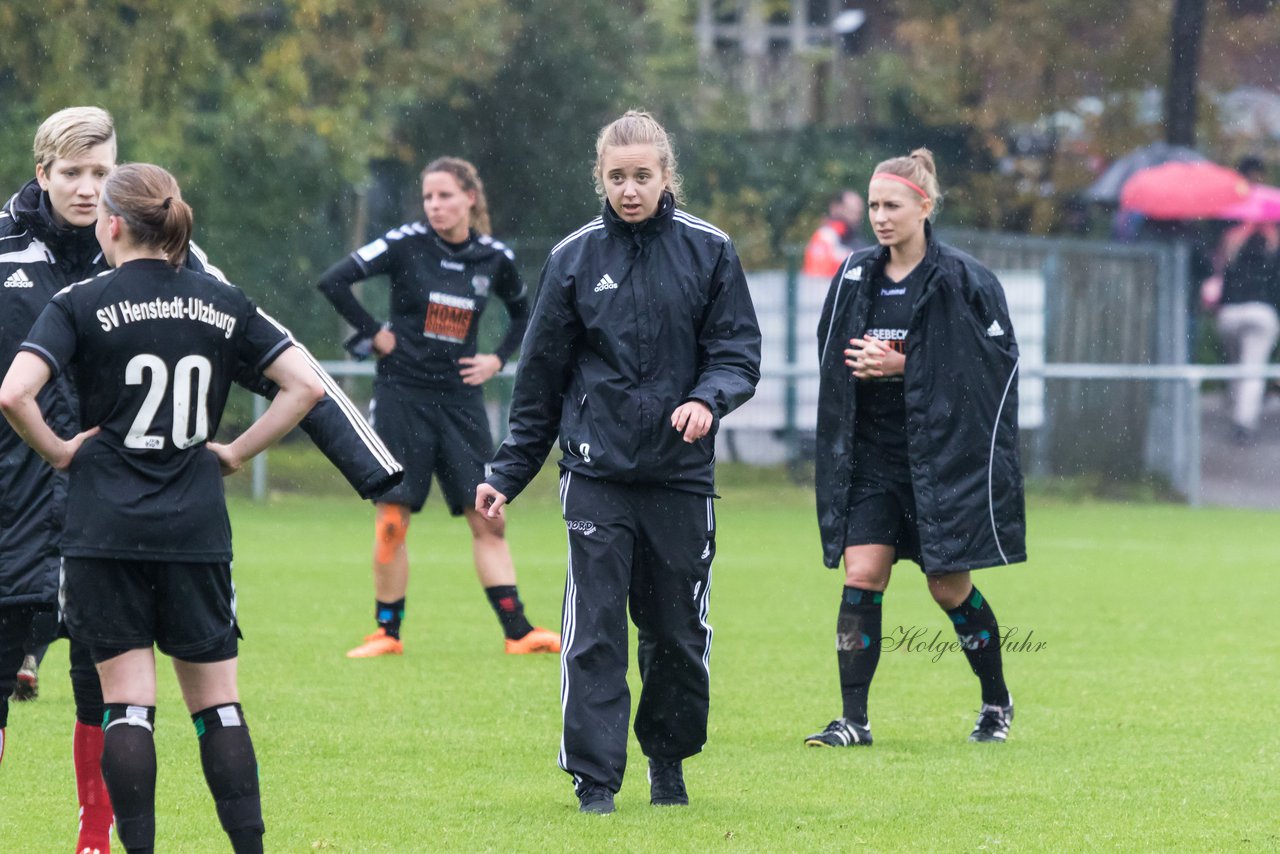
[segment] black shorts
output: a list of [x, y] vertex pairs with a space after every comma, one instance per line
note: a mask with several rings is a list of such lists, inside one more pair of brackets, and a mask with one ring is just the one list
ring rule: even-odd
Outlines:
[[433, 474], [439, 482], [442, 494], [451, 514], [457, 516], [474, 505], [476, 486], [485, 479], [494, 450], [482, 393], [460, 395], [455, 392], [436, 392], [388, 384], [376, 385], [369, 419], [391, 452], [404, 465], [405, 477], [401, 484], [377, 497], [377, 502], [404, 505], [415, 513], [421, 510], [428, 496]]
[[849, 490], [849, 507], [845, 536], [845, 547], [874, 544], [895, 546], [895, 560], [908, 559], [922, 563], [914, 495], [910, 484], [864, 477], [855, 475]]
[[96, 663], [133, 649], [156, 647], [172, 658], [201, 664], [236, 658], [240, 634], [236, 618], [235, 590], [229, 563], [194, 563], [63, 557], [60, 596], [64, 621], [73, 640], [89, 647]]

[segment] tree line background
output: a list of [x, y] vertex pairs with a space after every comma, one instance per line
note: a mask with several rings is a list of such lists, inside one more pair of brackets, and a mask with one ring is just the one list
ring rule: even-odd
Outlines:
[[[1222, 90], [1255, 79], [1280, 43], [1280, 13], [1262, 0], [884, 0], [866, 40], [818, 97], [856, 100], [808, 125], [752, 129], [744, 96], [699, 57], [695, 4], [681, 0], [383, 0], [222, 0], [217, 3], [0, 0], [0, 195], [6, 197], [32, 176], [31, 139], [40, 120], [62, 106], [105, 106], [117, 119], [121, 161], [154, 161], [174, 171], [197, 214], [197, 238], [218, 265], [326, 356], [337, 354], [336, 318], [312, 287], [321, 270], [375, 233], [419, 215], [417, 172], [432, 157], [451, 153], [475, 161], [486, 183], [496, 235], [516, 245], [528, 275], [535, 276], [548, 240], [579, 225], [599, 209], [590, 180], [595, 134], [604, 123], [633, 105], [652, 110], [674, 132], [691, 210], [732, 233], [749, 267], [782, 267], [784, 247], [803, 240], [823, 214], [826, 195], [842, 186], [864, 187], [875, 162], [927, 144], [938, 157], [947, 224], [1046, 233], [1082, 226], [1064, 201], [1089, 182], [1099, 163], [1167, 134], [1143, 119], [1135, 94], [1154, 87], [1171, 93], [1189, 63], [1194, 87]], [[1090, 117], [1085, 147], [1045, 146], [1029, 168], [1018, 155], [1012, 129], [1041, 127], [1045, 117], [1082, 96], [1096, 96], [1106, 108]], [[1212, 109], [1194, 111], [1190, 113], [1204, 150], [1226, 160], [1238, 153], [1217, 134]], [[797, 61], [822, 66], [831, 48], [818, 46]], [[755, 0], [772, 16], [784, 12], [788, 0]], [[1192, 41], [1174, 25], [1192, 5]]]

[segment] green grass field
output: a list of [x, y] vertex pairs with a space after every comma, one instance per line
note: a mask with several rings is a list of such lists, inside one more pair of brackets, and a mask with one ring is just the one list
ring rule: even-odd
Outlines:
[[[1030, 507], [1030, 564], [975, 575], [1003, 624], [1043, 647], [1005, 654], [1018, 712], [1008, 745], [966, 743], [979, 704], [977, 685], [960, 653], [901, 648], [884, 654], [872, 695], [873, 749], [806, 750], [801, 739], [839, 714], [833, 636], [841, 576], [821, 568], [810, 492], [781, 484], [724, 486], [714, 578], [711, 735], [703, 754], [686, 762], [690, 808], [650, 808], [642, 756], [632, 740], [629, 771], [612, 817], [579, 815], [568, 778], [554, 766], [559, 737], [558, 662], [555, 656], [506, 657], [496, 620], [473, 577], [465, 526], [433, 501], [409, 532], [412, 572], [403, 658], [349, 661], [342, 654], [371, 628], [370, 509], [353, 498], [278, 496], [266, 504], [232, 503], [242, 624], [241, 688], [261, 767], [269, 851], [904, 851], [1275, 850], [1280, 847], [1280, 737], [1274, 720], [1280, 674], [1280, 586], [1275, 582], [1280, 516], [1264, 513], [1039, 500]], [[63, 642], [45, 660], [37, 702], [13, 705], [0, 784], [0, 852], [67, 852], [73, 846], [76, 820], [71, 753], [72, 708]], [[166, 666], [158, 715], [158, 851], [227, 851], [199, 770], [195, 735]], [[558, 626], [565, 548], [553, 478], [547, 472], [511, 509], [510, 533], [528, 613], [536, 623]], [[950, 633], [913, 565], [904, 563], [886, 598], [885, 629]]]

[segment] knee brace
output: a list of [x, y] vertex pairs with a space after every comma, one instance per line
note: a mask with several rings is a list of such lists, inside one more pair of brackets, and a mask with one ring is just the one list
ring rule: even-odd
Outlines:
[[375, 523], [375, 560], [381, 564], [388, 564], [394, 559], [396, 552], [405, 542], [410, 515], [405, 506], [394, 504], [378, 504]]

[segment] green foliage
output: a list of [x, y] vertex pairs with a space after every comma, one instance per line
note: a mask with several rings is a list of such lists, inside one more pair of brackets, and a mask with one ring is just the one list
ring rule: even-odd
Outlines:
[[[709, 743], [685, 767], [692, 803], [686, 810], [649, 807], [642, 755], [633, 739], [617, 814], [605, 819], [577, 814], [569, 778], [554, 765], [560, 733], [559, 666], [555, 656], [504, 657], [497, 622], [475, 580], [465, 522], [449, 518], [435, 498], [412, 524], [408, 543], [413, 565], [403, 657], [350, 662], [342, 654], [373, 626], [369, 569], [372, 510], [349, 497], [233, 504], [238, 602], [246, 637], [240, 659], [240, 689], [260, 765], [269, 851], [955, 851], [1274, 850], [1280, 797], [1270, 780], [1280, 742], [1268, 709], [1280, 674], [1280, 638], [1270, 625], [1280, 603], [1272, 565], [1280, 545], [1273, 514], [1117, 503], [1031, 505], [1031, 564], [974, 574], [1006, 630], [1047, 645], [1004, 654], [1018, 710], [1008, 745], [966, 744], [979, 702], [977, 683], [960, 653], [898, 648], [883, 654], [871, 696], [874, 748], [807, 750], [800, 741], [839, 713], [839, 694], [832, 642], [841, 577], [820, 567], [811, 495], [800, 490], [725, 486], [718, 510], [717, 559], [709, 620], [714, 629]], [[69, 850], [77, 827], [70, 743], [73, 714], [64, 642], [57, 642], [43, 665], [39, 700], [10, 708], [0, 838], [37, 853]], [[158, 851], [227, 850], [199, 768], [194, 736], [166, 661], [161, 657], [156, 735], [159, 766]], [[508, 530], [529, 615], [538, 624], [555, 625], [563, 590], [565, 542], [554, 478], [546, 473], [511, 507]], [[885, 635], [915, 626], [947, 639], [952, 631], [913, 565], [900, 565], [885, 601]], [[1228, 567], [1205, 587], [1205, 567]]]
[[420, 4], [409, 0], [357, 6], [314, 0], [181, 4], [152, 0], [103, 7], [78, 0], [51, 0], [45, 3], [5, 4], [0, 10], [4, 32], [39, 34], [35, 37], [9, 39], [0, 63], [6, 145], [0, 153], [0, 178], [14, 189], [31, 176], [30, 139], [41, 118], [65, 106], [89, 103], [109, 108], [117, 120], [122, 161], [155, 161], [175, 172], [197, 214], [197, 239], [228, 275], [308, 339], [335, 326], [330, 312], [321, 310], [312, 287], [319, 272], [349, 248], [345, 233], [350, 213], [342, 208], [352, 185], [363, 180], [372, 158], [393, 152], [400, 115], [425, 94], [443, 91], [447, 82], [488, 80], [504, 55], [510, 21], [499, 0]]

